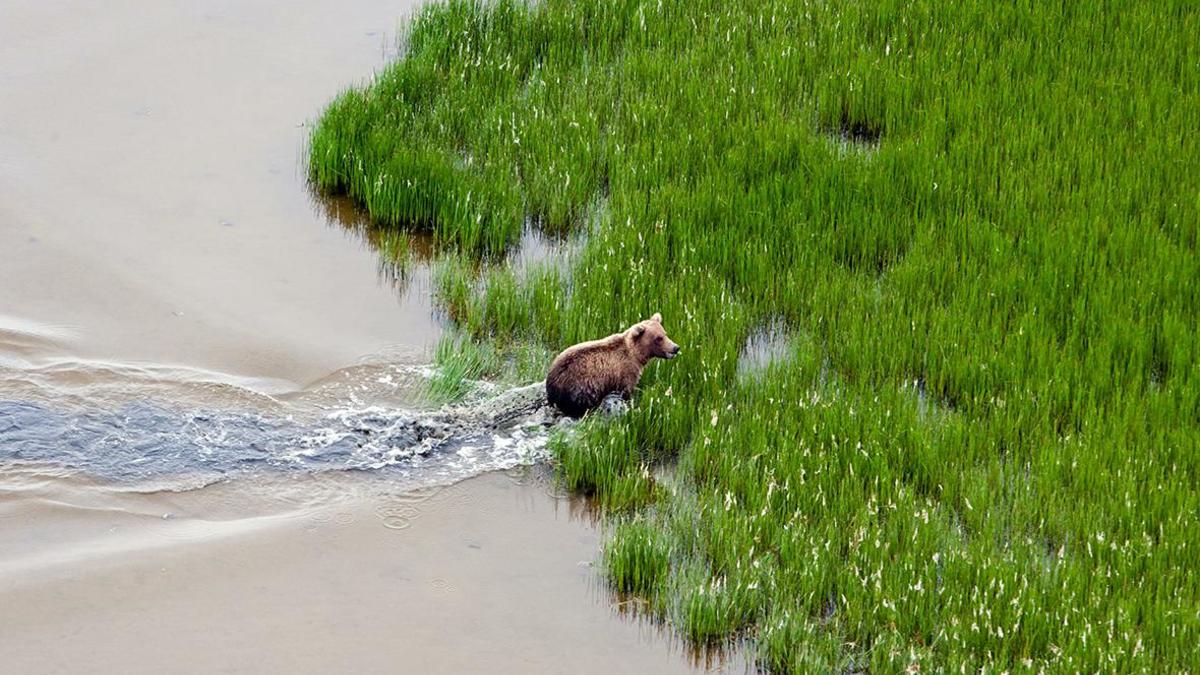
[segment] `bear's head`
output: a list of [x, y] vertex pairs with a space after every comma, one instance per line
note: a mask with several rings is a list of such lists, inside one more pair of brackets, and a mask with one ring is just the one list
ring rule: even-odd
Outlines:
[[655, 313], [652, 317], [634, 325], [626, 331], [626, 339], [632, 350], [640, 356], [640, 360], [645, 363], [654, 358], [674, 358], [682, 349], [667, 336], [663, 327], [661, 314]]

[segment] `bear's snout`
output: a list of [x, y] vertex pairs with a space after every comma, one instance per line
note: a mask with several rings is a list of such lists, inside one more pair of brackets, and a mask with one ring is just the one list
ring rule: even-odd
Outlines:
[[675, 358], [681, 351], [681, 347], [677, 344], [675, 344], [667, 351], [666, 358], [671, 359]]

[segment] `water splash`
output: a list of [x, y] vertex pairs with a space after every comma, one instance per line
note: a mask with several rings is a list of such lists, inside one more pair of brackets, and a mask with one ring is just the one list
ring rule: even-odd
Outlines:
[[483, 472], [530, 464], [545, 457], [548, 428], [561, 420], [545, 404], [543, 383], [534, 383], [477, 402], [431, 411], [352, 403], [313, 414], [300, 407], [268, 410], [190, 409], [152, 400], [136, 400], [112, 408], [62, 407], [46, 401], [0, 401], [0, 465], [47, 465], [107, 480], [125, 483], [176, 481], [189, 487], [234, 476], [267, 472], [390, 471], [425, 484], [446, 483]]

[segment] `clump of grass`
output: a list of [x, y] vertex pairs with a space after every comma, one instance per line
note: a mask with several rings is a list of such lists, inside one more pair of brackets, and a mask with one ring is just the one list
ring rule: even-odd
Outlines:
[[466, 339], [459, 335], [452, 333], [439, 340], [435, 348], [434, 360], [435, 372], [426, 382], [426, 392], [431, 401], [438, 403], [451, 403], [461, 401], [474, 390], [478, 380], [497, 373], [500, 369], [501, 357], [489, 345], [477, 343]]
[[569, 435], [558, 435], [552, 439], [551, 447], [556, 457], [559, 476], [567, 488], [578, 493], [595, 497], [597, 501], [612, 512], [623, 513], [648, 505], [656, 495], [656, 484], [651, 474], [649, 465], [641, 452], [630, 452], [628, 447], [617, 442], [593, 447], [580, 437], [605, 437], [612, 428], [608, 421], [591, 417]]
[[[368, 85], [335, 99], [314, 130], [310, 163], [314, 183], [352, 196], [381, 223], [428, 229], [454, 250], [434, 269], [438, 304], [467, 337], [455, 368], [476, 378], [504, 371], [516, 344], [548, 356], [574, 342], [601, 337], [659, 310], [684, 356], [647, 370], [632, 410], [618, 418], [588, 420], [555, 443], [560, 475], [669, 553], [667, 583], [651, 583], [652, 608], [697, 641], [755, 637], [763, 667], [796, 673], [811, 669], [1128, 671], [1200, 669], [1200, 579], [1195, 538], [1200, 510], [1200, 341], [1194, 328], [1200, 312], [1200, 135], [1200, 15], [1187, 3], [1072, 4], [714, 1], [460, 2], [425, 6], [412, 22], [407, 54]], [[529, 221], [553, 231], [589, 230], [569, 269], [520, 274], [502, 261]], [[747, 337], [767, 324], [789, 336], [784, 353], [750, 377], [737, 365]], [[474, 361], [465, 343], [503, 355]], [[668, 487], [654, 479], [676, 465]]]
[[673, 611], [667, 612], [688, 638], [698, 645], [707, 646], [723, 642], [754, 625], [762, 606], [762, 594], [757, 584], [738, 577], [717, 576], [697, 565], [682, 570], [671, 590], [673, 598]]
[[760, 636], [760, 663], [770, 672], [825, 673], [864, 672], [866, 668], [861, 656], [854, 653], [853, 645], [846, 645], [835, 631], [819, 616], [809, 617], [803, 612], [778, 610], [763, 621]]
[[611, 538], [605, 543], [603, 557], [606, 574], [614, 587], [621, 592], [647, 598], [652, 597], [662, 588], [670, 570], [670, 552], [668, 539], [657, 525], [636, 520], [620, 524], [614, 531]]
[[553, 356], [543, 347], [531, 343], [505, 344], [492, 340], [474, 340], [459, 331], [451, 331], [437, 342], [434, 352], [434, 372], [426, 382], [425, 393], [431, 402], [442, 404], [459, 402], [476, 392], [489, 393], [495, 386], [480, 387], [481, 382], [486, 380], [489, 385], [522, 385], [541, 380]]

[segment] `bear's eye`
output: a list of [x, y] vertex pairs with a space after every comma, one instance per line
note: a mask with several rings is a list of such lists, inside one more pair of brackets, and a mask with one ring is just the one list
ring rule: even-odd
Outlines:
[[663, 338], [662, 336], [658, 336], [655, 341], [658, 343], [659, 343], [663, 342]]

